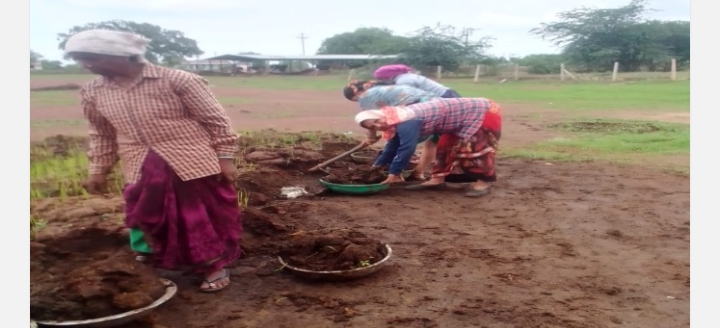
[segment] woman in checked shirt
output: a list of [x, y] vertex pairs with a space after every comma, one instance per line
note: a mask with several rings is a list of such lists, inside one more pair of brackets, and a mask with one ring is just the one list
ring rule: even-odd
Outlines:
[[419, 135], [440, 134], [437, 151], [437, 159], [433, 167], [431, 180], [423, 183], [406, 187], [409, 190], [434, 189], [445, 185], [446, 179], [450, 182], [475, 182], [467, 189], [466, 196], [473, 197], [483, 196], [490, 191], [490, 183], [496, 181], [495, 164], [495, 154], [501, 134], [502, 118], [500, 106], [491, 100], [483, 98], [455, 98], [451, 99], [437, 99], [422, 103], [401, 107], [385, 107], [380, 110], [367, 110], [356, 114], [355, 121], [363, 128], [382, 131], [384, 139], [389, 140], [387, 149], [388, 155], [380, 158], [375, 162], [375, 166], [390, 165], [389, 176], [385, 183], [403, 182], [401, 171], [408, 164]]
[[126, 203], [126, 226], [141, 230], [148, 241], [154, 262], [159, 267], [167, 269], [189, 268], [204, 279], [200, 287], [202, 292], [216, 292], [230, 285], [229, 272], [225, 267], [240, 256], [239, 242], [241, 233], [240, 213], [234, 183], [237, 175], [234, 157], [237, 150], [237, 136], [231, 127], [230, 120], [202, 77], [190, 73], [148, 64], [144, 59], [148, 39], [131, 33], [100, 30], [91, 30], [75, 34], [66, 43], [65, 50], [69, 56], [100, 77], [83, 86], [81, 94], [83, 112], [89, 124], [90, 148], [88, 153], [90, 176], [84, 185], [91, 194], [103, 193], [109, 172], [120, 159], [127, 184], [123, 193]]

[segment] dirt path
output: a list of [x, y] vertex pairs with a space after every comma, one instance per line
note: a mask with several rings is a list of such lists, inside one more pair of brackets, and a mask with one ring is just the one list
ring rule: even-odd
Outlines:
[[[346, 100], [339, 92], [296, 90], [271, 90], [257, 89], [215, 88], [214, 91], [224, 106], [237, 130], [259, 130], [271, 128], [281, 131], [291, 131], [296, 132], [318, 130], [362, 136], [364, 131], [353, 122], [353, 117], [358, 111], [357, 104]], [[504, 112], [503, 143], [518, 145], [534, 142], [554, 134], [541, 129], [544, 122], [561, 116], [523, 104], [503, 103]], [[36, 106], [31, 109], [31, 120], [38, 123], [31, 128], [31, 139], [36, 141], [58, 134], [85, 136], [87, 132], [81, 110], [78, 106]], [[530, 116], [545, 112], [547, 117], [542, 119]]]
[[[200, 294], [187, 278], [169, 275], [181, 285], [181, 294], [160, 310], [154, 322], [170, 327], [418, 327], [607, 327], [626, 325], [632, 327], [677, 327], [689, 325], [689, 190], [687, 178], [637, 169], [625, 169], [588, 163], [547, 165], [542, 162], [506, 160], [499, 165], [500, 180], [491, 195], [481, 199], [467, 199], [457, 190], [411, 193], [395, 187], [383, 195], [368, 197], [329, 196], [322, 199], [287, 201], [268, 204], [280, 214], [272, 227], [282, 230], [351, 227], [391, 244], [395, 253], [391, 266], [372, 277], [348, 283], [307, 283], [287, 274], [272, 272], [281, 266], [257, 243], [256, 228], [248, 229], [245, 246], [251, 250], [234, 270], [233, 284], [228, 291], [215, 295]], [[280, 184], [306, 183], [312, 179], [275, 172]], [[75, 229], [94, 221], [86, 217], [73, 223]], [[117, 207], [121, 200], [106, 200]], [[72, 219], [61, 222], [65, 227]]]
[[[396, 186], [383, 194], [370, 197], [327, 196], [320, 198], [267, 202], [267, 198], [252, 196], [253, 207], [246, 212], [244, 246], [247, 255], [233, 269], [233, 283], [229, 290], [212, 296], [196, 292], [197, 286], [187, 278], [168, 273], [182, 288], [178, 296], [160, 309], [153, 319], [157, 327], [189, 328], [212, 327], [570, 327], [680, 327], [689, 325], [689, 178], [651, 170], [594, 163], [550, 163], [501, 158], [498, 169], [499, 180], [492, 194], [481, 199], [466, 199], [459, 190], [408, 193]], [[348, 283], [307, 283], [279, 271], [274, 255], [278, 238], [295, 230], [352, 227], [392, 245], [395, 253], [390, 266], [373, 277]], [[352, 120], [357, 106], [333, 92], [216, 89], [217, 96], [228, 101], [226, 107], [237, 129], [317, 130], [362, 133]], [[94, 225], [112, 230], [123, 223], [121, 197], [66, 201], [48, 200], [35, 203], [31, 211], [49, 222], [38, 238], [58, 236], [68, 230]], [[521, 146], [555, 136], [543, 126], [563, 118], [559, 114], [540, 111], [527, 105], [503, 104], [505, 112], [502, 146]], [[239, 187], [273, 189], [295, 184], [316, 184], [318, 177], [273, 170], [243, 174]], [[32, 120], [82, 120], [81, 110], [68, 107], [54, 108], [32, 108]], [[85, 126], [48, 126], [33, 129], [32, 138], [36, 139], [57, 133], [85, 135]], [[229, 98], [248, 99], [246, 103]]]

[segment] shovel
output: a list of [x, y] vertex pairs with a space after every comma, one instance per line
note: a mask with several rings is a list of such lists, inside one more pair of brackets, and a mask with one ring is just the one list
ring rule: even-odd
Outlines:
[[319, 164], [309, 169], [309, 172], [313, 172], [317, 171], [326, 166], [350, 155], [353, 153], [365, 148], [369, 145], [364, 142], [347, 151], [337, 156]]

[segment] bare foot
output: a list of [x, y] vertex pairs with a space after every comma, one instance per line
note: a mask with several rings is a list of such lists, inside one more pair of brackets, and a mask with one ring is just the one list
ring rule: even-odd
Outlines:
[[471, 189], [474, 190], [482, 190], [486, 189], [490, 187], [490, 184], [486, 182], [482, 181], [477, 181], [477, 182], [471, 185]]
[[437, 185], [442, 184], [445, 182], [444, 178], [431, 178], [431, 179], [421, 184], [424, 185]]
[[410, 178], [417, 180], [423, 181], [426, 179], [425, 175], [421, 172], [413, 171], [410, 176]]

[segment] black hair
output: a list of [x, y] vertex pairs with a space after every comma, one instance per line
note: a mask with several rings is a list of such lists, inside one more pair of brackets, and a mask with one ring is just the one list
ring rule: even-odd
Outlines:
[[358, 81], [353, 81], [343, 89], [343, 93], [346, 99], [352, 101], [358, 92], [362, 91], [366, 91], [371, 88], [378, 86], [386, 86], [393, 85], [396, 83], [389, 81], [370, 80], [364, 81]]

